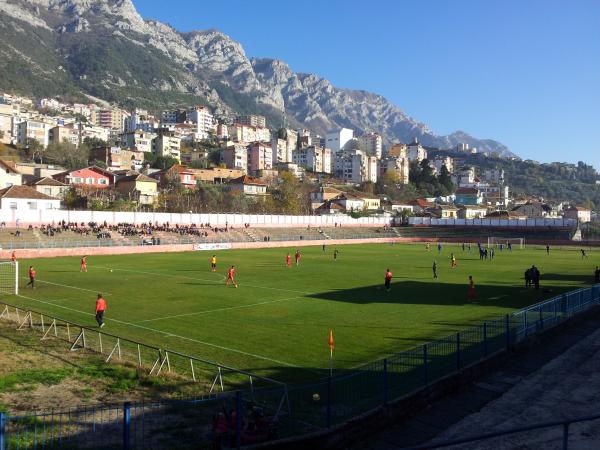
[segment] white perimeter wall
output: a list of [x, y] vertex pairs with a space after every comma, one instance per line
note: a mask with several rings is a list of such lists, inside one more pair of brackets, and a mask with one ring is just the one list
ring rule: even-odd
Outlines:
[[208, 224], [223, 227], [227, 224], [236, 228], [242, 228], [247, 222], [252, 226], [278, 227], [293, 226], [332, 226], [336, 224], [346, 226], [377, 226], [390, 225], [391, 217], [366, 217], [355, 219], [345, 215], [325, 216], [301, 216], [267, 215], [226, 214], [155, 213], [131, 212], [89, 211], [47, 210], [26, 210], [20, 211], [0, 210], [0, 222], [4, 221], [7, 225], [12, 226], [18, 218], [21, 225], [32, 224], [46, 224], [57, 223], [61, 221], [83, 223], [94, 222], [101, 223], [105, 221], [110, 224], [125, 223], [157, 223], [162, 224], [168, 222], [173, 225], [178, 224]]
[[472, 226], [495, 227], [554, 227], [558, 228], [565, 227], [572, 228], [577, 225], [577, 221], [573, 219], [553, 218], [541, 218], [521, 220], [495, 219], [438, 219], [423, 217], [409, 217], [409, 225], [426, 226]]

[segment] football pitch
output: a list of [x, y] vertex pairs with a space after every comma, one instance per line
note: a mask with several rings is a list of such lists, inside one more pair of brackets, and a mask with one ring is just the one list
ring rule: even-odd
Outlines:
[[[325, 375], [329, 367], [328, 331], [333, 330], [335, 341], [334, 368], [349, 369], [469, 327], [575, 288], [592, 284], [594, 267], [600, 262], [597, 252], [583, 259], [578, 249], [552, 249], [549, 256], [542, 247], [496, 251], [494, 260], [480, 261], [476, 246], [469, 252], [456, 245], [445, 244], [440, 254], [434, 244], [428, 252], [423, 244], [406, 245], [374, 244], [301, 248], [300, 265], [294, 265], [294, 248], [218, 251], [216, 273], [210, 270], [211, 252], [197, 252], [88, 257], [88, 273], [80, 273], [79, 257], [20, 260], [20, 296], [5, 295], [1, 298], [8, 303], [43, 312], [95, 328], [94, 312], [96, 293], [103, 293], [108, 306], [104, 331], [148, 344], [177, 351], [238, 368], [260, 373], [282, 381], [306, 381]], [[525, 289], [523, 272], [534, 263], [542, 273], [541, 290]], [[236, 266], [238, 288], [225, 285], [226, 271], [232, 265]], [[37, 272], [36, 290], [26, 287], [28, 265], [33, 265]], [[477, 294], [474, 303], [467, 300], [469, 274], [473, 276]], [[393, 272], [394, 278], [389, 293], [382, 286], [387, 267]], [[432, 263], [437, 260], [439, 279], [432, 278]], [[451, 270], [450, 255], [454, 252], [459, 266]], [[292, 257], [292, 266], [287, 268], [285, 262], [288, 251]], [[336, 261], [332, 255], [336, 248], [340, 251]]]

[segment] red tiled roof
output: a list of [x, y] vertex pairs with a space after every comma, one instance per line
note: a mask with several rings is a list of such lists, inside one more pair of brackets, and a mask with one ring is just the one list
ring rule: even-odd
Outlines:
[[51, 200], [58, 200], [54, 197], [52, 197], [42, 193], [29, 186], [18, 186], [16, 185], [0, 190], [0, 198], [7, 198], [28, 199]]
[[233, 179], [228, 182], [231, 184], [238, 184], [253, 185], [257, 185], [266, 186], [265, 182], [258, 178], [246, 175]]

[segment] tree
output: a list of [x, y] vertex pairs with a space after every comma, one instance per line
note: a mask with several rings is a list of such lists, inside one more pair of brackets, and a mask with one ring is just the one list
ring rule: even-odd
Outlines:
[[444, 187], [448, 193], [450, 193], [454, 192], [455, 188], [455, 186], [452, 180], [450, 173], [447, 168], [446, 165], [442, 165], [438, 179], [440, 185]]
[[107, 147], [108, 143], [105, 141], [96, 137], [88, 137], [84, 138], [83, 143], [85, 145], [90, 149], [91, 149], [99, 147]]
[[44, 152], [44, 159], [50, 162], [64, 166], [69, 169], [79, 168], [88, 164], [89, 156], [89, 148], [82, 146], [78, 147], [65, 139], [60, 143], [51, 143]]

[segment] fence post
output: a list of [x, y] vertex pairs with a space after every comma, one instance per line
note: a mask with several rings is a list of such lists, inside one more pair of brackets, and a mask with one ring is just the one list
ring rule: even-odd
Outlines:
[[424, 375], [423, 373], [424, 379], [424, 385], [428, 386], [428, 357], [427, 344], [423, 344], [423, 361]]
[[0, 412], [0, 450], [5, 450], [6, 446], [5, 438], [6, 424], [6, 413], [2, 412]]
[[383, 381], [384, 389], [383, 401], [384, 405], [387, 405], [388, 399], [388, 361], [386, 357], [383, 361], [383, 373], [384, 377]]
[[123, 407], [123, 450], [130, 450], [130, 438], [131, 416], [131, 402], [124, 402]]
[[460, 334], [458, 331], [456, 334], [456, 369], [459, 370], [460, 370]]
[[327, 380], [327, 399], [326, 420], [326, 424], [327, 428], [331, 428], [331, 417], [332, 395], [332, 379], [331, 375], [330, 375]]
[[236, 448], [240, 450], [241, 444], [241, 439], [242, 417], [242, 400], [240, 391], [236, 391]]
[[510, 333], [509, 316], [507, 313], [505, 316], [505, 325], [506, 345], [506, 349], [509, 350], [510, 346]]
[[562, 449], [564, 450], [568, 450], [568, 446], [569, 428], [569, 423], [564, 423], [563, 426], [563, 436]]
[[484, 351], [484, 357], [487, 357], [488, 352], [487, 343], [487, 322], [484, 322], [483, 325], [483, 333]]

